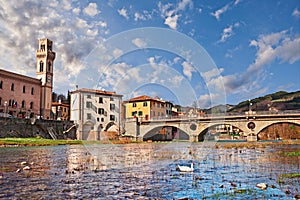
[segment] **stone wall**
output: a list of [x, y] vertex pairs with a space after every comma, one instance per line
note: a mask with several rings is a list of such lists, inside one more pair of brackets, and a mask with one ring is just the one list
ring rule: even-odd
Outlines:
[[[8, 118], [0, 117], [0, 138], [11, 137], [27, 138], [28, 137], [38, 137], [52, 139], [51, 135], [49, 133], [48, 128], [52, 128], [55, 135], [57, 139], [76, 139], [76, 127], [72, 126], [75, 124], [71, 121], [65, 121], [43, 120], [36, 120], [17, 118]], [[69, 132], [67, 134], [63, 132], [69, 129], [73, 127]]]

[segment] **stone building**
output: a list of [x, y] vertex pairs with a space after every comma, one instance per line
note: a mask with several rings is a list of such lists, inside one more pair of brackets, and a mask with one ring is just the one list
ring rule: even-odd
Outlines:
[[103, 140], [110, 139], [114, 135], [116, 136], [121, 134], [122, 124], [121, 117], [122, 99], [122, 95], [117, 94], [114, 92], [99, 90], [88, 89], [82, 88], [70, 92], [71, 98], [70, 105], [71, 115], [70, 120], [74, 121], [78, 125], [77, 132], [77, 139], [84, 140]]
[[50, 119], [52, 97], [53, 77], [53, 62], [55, 58], [55, 52], [52, 51], [52, 41], [48, 39], [39, 39], [39, 46], [36, 52], [36, 78], [34, 78], [11, 72], [0, 69], [0, 113], [6, 116], [9, 115], [21, 117], [41, 117], [45, 119]]

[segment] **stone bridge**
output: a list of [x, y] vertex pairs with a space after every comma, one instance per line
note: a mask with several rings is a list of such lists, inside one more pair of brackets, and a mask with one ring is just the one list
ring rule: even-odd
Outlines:
[[222, 116], [203, 117], [195, 118], [176, 118], [172, 119], [150, 120], [142, 120], [137, 118], [133, 120], [126, 120], [125, 125], [126, 135], [134, 137], [138, 139], [143, 139], [145, 135], [151, 132], [157, 133], [157, 131], [165, 127], [173, 127], [187, 134], [190, 141], [198, 141], [198, 136], [207, 132], [209, 128], [213, 127], [217, 125], [227, 125], [238, 128], [247, 136], [247, 140], [256, 140], [259, 133], [264, 129], [273, 124], [282, 123], [288, 123], [295, 124], [300, 126], [300, 113], [284, 113], [282, 114], [250, 114], [252, 115]]

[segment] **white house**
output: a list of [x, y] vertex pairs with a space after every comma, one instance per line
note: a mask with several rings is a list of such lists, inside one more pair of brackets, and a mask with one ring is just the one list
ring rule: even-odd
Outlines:
[[97, 90], [81, 88], [74, 91], [70, 92], [71, 97], [70, 108], [71, 115], [69, 120], [73, 120], [77, 125], [77, 139], [84, 140], [102, 140], [107, 139], [109, 133], [113, 132], [116, 134], [121, 134], [121, 117], [122, 95], [117, 94], [114, 92], [110, 92], [101, 90]]

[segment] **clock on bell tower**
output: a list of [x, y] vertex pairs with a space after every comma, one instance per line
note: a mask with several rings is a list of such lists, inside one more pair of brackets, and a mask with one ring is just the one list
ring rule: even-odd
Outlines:
[[55, 57], [55, 52], [52, 51], [52, 41], [46, 38], [42, 39], [39, 39], [39, 47], [37, 51], [36, 49], [36, 78], [41, 80], [41, 108], [40, 112], [41, 116], [45, 119], [50, 119], [51, 106], [52, 102], [52, 98], [53, 78], [53, 64]]

